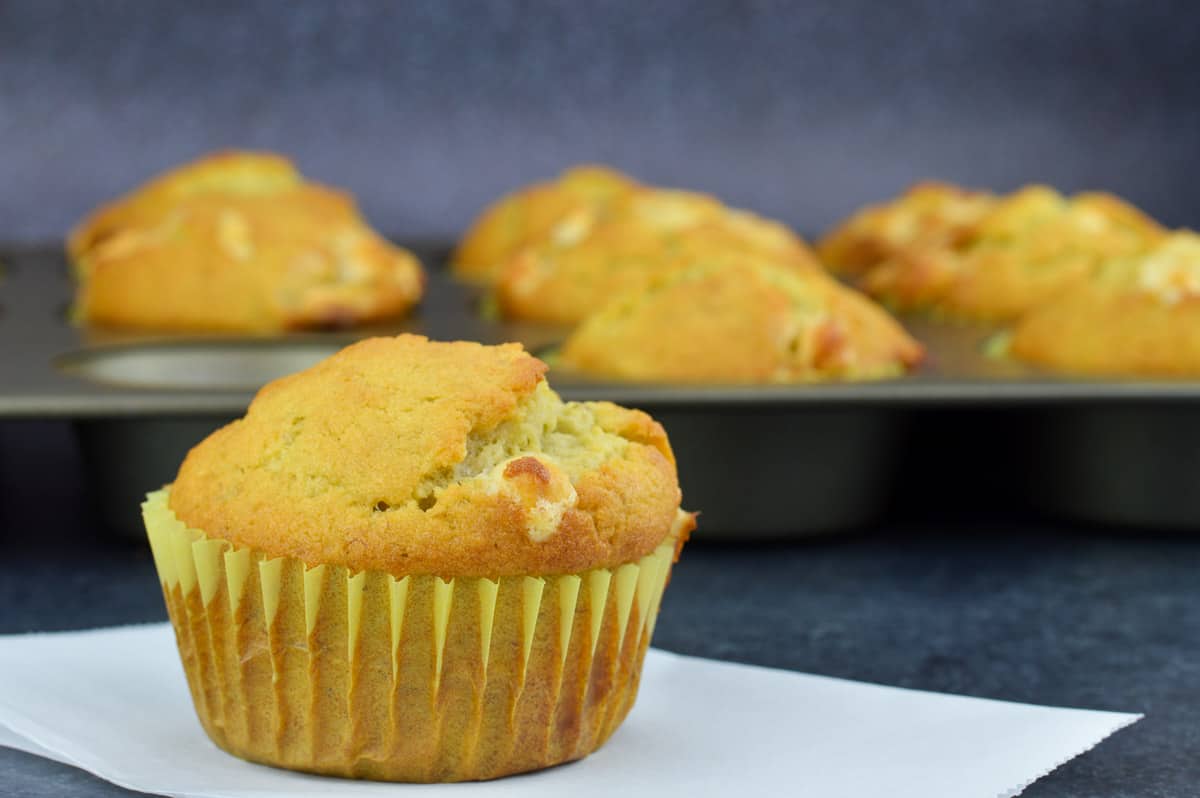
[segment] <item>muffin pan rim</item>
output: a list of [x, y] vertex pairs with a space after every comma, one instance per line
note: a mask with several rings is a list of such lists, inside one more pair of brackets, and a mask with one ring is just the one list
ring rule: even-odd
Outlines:
[[[562, 339], [562, 331], [534, 325], [487, 320], [477, 313], [478, 287], [455, 282], [443, 266], [450, 247], [443, 241], [402, 241], [419, 256], [429, 273], [429, 293], [415, 314], [397, 323], [326, 332], [301, 332], [282, 335], [178, 334], [86, 330], [67, 323], [60, 311], [71, 290], [65, 257], [53, 247], [0, 247], [0, 260], [12, 266], [0, 288], [6, 312], [0, 319], [0, 336], [6, 356], [0, 358], [0, 417], [87, 418], [144, 414], [189, 416], [241, 413], [252, 398], [256, 386], [225, 381], [206, 386], [191, 380], [173, 386], [169, 380], [134, 382], [106, 377], [104, 360], [165, 352], [196, 353], [206, 349], [295, 351], [304, 347], [321, 356], [365, 336], [409, 331], [443, 339], [459, 338], [494, 343], [519, 339], [534, 353], [546, 351]], [[901, 316], [902, 323], [930, 349], [930, 362], [908, 376], [878, 381], [753, 385], [626, 383], [591, 379], [552, 367], [548, 379], [567, 399], [605, 399], [652, 409], [658, 407], [736, 408], [829, 405], [914, 406], [952, 404], [1033, 404], [1200, 401], [1200, 380], [1097, 379], [1050, 375], [1011, 362], [988, 357], [982, 350], [997, 328]]]
[[[982, 351], [994, 330], [917, 320], [909, 328], [931, 347], [931, 362], [916, 375], [881, 382], [748, 386], [634, 385], [589, 381], [552, 369], [549, 380], [566, 399], [608, 399], [648, 410], [666, 425], [680, 458], [680, 473], [689, 505], [702, 510], [700, 536], [745, 539], [805, 537], [871, 523], [886, 511], [908, 450], [928, 444], [927, 420], [915, 426], [913, 413], [925, 408], [963, 408], [972, 415], [1024, 408], [1069, 419], [1079, 414], [1181, 408], [1189, 415], [1200, 398], [1200, 382], [1171, 382], [1074, 380], [1043, 375], [1018, 365], [987, 358]], [[537, 353], [556, 343], [554, 330], [485, 320], [477, 312], [478, 289], [454, 283], [438, 264], [444, 262], [446, 247], [410, 245], [430, 268], [430, 292], [425, 307], [401, 325], [325, 333], [300, 333], [279, 337], [209, 336], [95, 332], [71, 326], [60, 310], [72, 291], [64, 257], [52, 248], [0, 250], [0, 258], [17, 266], [0, 285], [0, 300], [7, 312], [0, 320], [0, 419], [53, 418], [73, 421], [101, 515], [112, 530], [138, 530], [136, 508], [145, 492], [168, 482], [188, 448], [217, 426], [243, 414], [254, 392], [248, 388], [130, 388], [84, 379], [61, 368], [120, 354], [224, 346], [259, 348], [313, 347], [322, 354], [366, 335], [413, 331], [435, 338], [472, 338], [493, 343], [522, 338]], [[1040, 458], [1033, 440], [1020, 462]], [[1073, 494], [1087, 497], [1086, 485]]]

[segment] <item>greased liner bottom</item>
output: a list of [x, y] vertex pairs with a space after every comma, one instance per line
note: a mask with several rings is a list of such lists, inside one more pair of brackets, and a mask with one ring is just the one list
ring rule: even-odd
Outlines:
[[166, 489], [148, 495], [142, 512], [194, 704], [203, 727], [218, 747], [245, 759], [281, 767], [349, 777], [418, 782], [488, 779], [582, 758], [602, 745], [621, 723], [635, 700], [642, 664], [677, 547], [674, 534], [652, 554], [612, 569], [597, 569], [575, 575], [443, 579], [433, 576], [394, 577], [382, 572], [350, 573], [344, 566], [308, 566], [293, 558], [271, 558], [186, 527], [168, 507]]

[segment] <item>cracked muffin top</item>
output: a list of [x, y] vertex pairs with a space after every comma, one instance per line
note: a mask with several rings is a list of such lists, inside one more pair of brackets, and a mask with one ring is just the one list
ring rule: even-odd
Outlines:
[[641, 291], [696, 257], [712, 253], [757, 254], [801, 271], [816, 272], [822, 269], [803, 241], [784, 225], [745, 211], [728, 208], [712, 196], [686, 191], [644, 188], [627, 193], [604, 211], [584, 210], [563, 218], [542, 241], [522, 249], [502, 267], [495, 285], [496, 304], [505, 317], [559, 325], [576, 324], [620, 295]]
[[632, 178], [606, 167], [582, 164], [566, 171], [555, 180], [533, 184], [506, 195], [485, 209], [467, 231], [452, 257], [452, 267], [456, 276], [472, 282], [489, 283], [495, 280], [501, 266], [520, 249], [544, 238], [562, 220], [574, 213], [603, 210], [613, 202], [636, 188], [637, 184]]
[[465, 342], [432, 342], [418, 335], [360, 341], [307, 370], [276, 381], [260, 390], [245, 416], [216, 432], [189, 452], [169, 493], [169, 506], [182, 522], [209, 535], [276, 556], [392, 573], [495, 577], [511, 575], [571, 573], [628, 562], [652, 552], [670, 533], [687, 534], [692, 518], [679, 512], [680, 495], [673, 456], [662, 427], [645, 414], [603, 402], [563, 402], [544, 380], [545, 365], [515, 344], [488, 346]]
[[764, 383], [874, 379], [899, 376], [922, 359], [923, 350], [886, 311], [867, 298], [821, 273], [803, 273], [750, 254], [709, 253], [644, 290], [619, 298], [581, 324], [565, 342], [559, 356], [563, 365], [577, 372], [608, 378], [644, 381], [728, 383]]
[[411, 254], [390, 244], [368, 226], [348, 193], [305, 181], [290, 162], [278, 155], [225, 151], [163, 174], [126, 196], [96, 210], [72, 232], [66, 245], [78, 283], [74, 313], [81, 322], [105, 326], [166, 330], [266, 332], [317, 327], [345, 326], [403, 315], [421, 298], [424, 280], [420, 265]]
[[1116, 259], [1104, 264], [1094, 277], [1023, 317], [1014, 327], [1008, 353], [1025, 362], [1062, 372], [1105, 376], [1194, 377], [1200, 374], [1200, 236], [1187, 230], [1173, 233], [1143, 256]]

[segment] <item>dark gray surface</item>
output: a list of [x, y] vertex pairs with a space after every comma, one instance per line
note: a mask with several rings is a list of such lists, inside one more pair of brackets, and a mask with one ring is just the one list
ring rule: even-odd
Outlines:
[[1200, 185], [1189, 168], [1200, 123], [1200, 10], [1189, 0], [846, 1], [770, 2], [659, 0], [655, 2], [353, 1], [157, 3], [137, 1], [6, 0], [0, 8], [0, 240], [41, 240], [60, 235], [89, 208], [147, 176], [206, 150], [235, 145], [272, 148], [292, 154], [312, 176], [354, 189], [373, 221], [393, 234], [451, 235], [498, 193], [579, 160], [605, 160], [650, 180], [707, 190], [813, 230], [918, 178], [937, 176], [1003, 189], [1037, 179], [1071, 190], [1099, 186], [1120, 192], [1172, 225], [1200, 225]]
[[[1147, 718], [1034, 785], [1024, 794], [1038, 797], [1194, 796], [1200, 779], [1198, 712], [1200, 708], [1200, 614], [1195, 575], [1200, 567], [1200, 546], [1193, 538], [1064, 529], [1016, 522], [932, 524], [923, 521], [807, 544], [738, 546], [695, 543], [686, 550], [665, 599], [655, 644], [681, 652], [910, 687], [1030, 702], [1146, 712]], [[66, 427], [56, 423], [0, 423], [0, 633], [69, 629], [165, 618], [150, 558], [144, 547], [107, 543], [89, 522], [78, 460]], [[124, 794], [68, 768], [0, 749], [0, 791], [17, 795], [89, 796]]]

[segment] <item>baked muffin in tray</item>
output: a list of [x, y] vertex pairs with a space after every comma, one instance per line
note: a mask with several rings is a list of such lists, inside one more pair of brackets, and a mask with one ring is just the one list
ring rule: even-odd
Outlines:
[[559, 361], [566, 369], [601, 378], [674, 383], [778, 383], [835, 380], [863, 380], [901, 376], [922, 359], [923, 350], [895, 320], [868, 298], [818, 272], [804, 273], [754, 254], [712, 254], [696, 258], [686, 266], [660, 276], [654, 284], [614, 300], [575, 329], [559, 351]]
[[1169, 235], [1146, 254], [1110, 260], [1091, 278], [1024, 316], [1014, 327], [1007, 351], [1021, 361], [1060, 372], [1097, 376], [1200, 377], [1200, 236], [1186, 230]]
[[574, 213], [602, 212], [608, 205], [636, 188], [637, 184], [633, 179], [609, 168], [592, 165], [581, 165], [568, 170], [555, 180], [531, 185], [513, 192], [486, 208], [464, 235], [450, 260], [455, 276], [468, 281], [487, 284], [494, 281], [502, 265], [520, 249], [549, 235], [555, 226]]
[[213, 434], [190, 451], [173, 485], [151, 494], [143, 508], [146, 526], [197, 713], [214, 743], [255, 762], [333, 775], [417, 782], [487, 779], [581, 758], [605, 742], [632, 706], [663, 589], [694, 518], [681, 509], [674, 459], [663, 429], [646, 414], [607, 403], [564, 403], [542, 378], [546, 366], [514, 344], [439, 343], [408, 335], [361, 341], [311, 368], [262, 388], [245, 416]]
[[[949, 318], [985, 322], [1008, 321], [1052, 298], [1089, 275], [1107, 259], [1143, 253], [1164, 236], [1164, 229], [1134, 207], [1107, 193], [1084, 193], [1068, 198], [1047, 187], [1034, 185], [981, 205], [976, 218], [949, 233], [914, 239], [911, 244], [897, 248], [873, 265], [856, 264], [858, 286], [897, 311], [927, 311]], [[823, 251], [836, 250], [837, 232], [823, 243]]]
[[988, 192], [969, 190], [944, 182], [926, 181], [914, 185], [891, 201], [868, 206], [856, 212], [823, 237], [816, 250], [823, 263], [834, 273], [851, 277], [861, 276], [879, 264], [906, 252], [937, 250], [958, 245], [985, 214], [994, 207], [998, 197]]
[[420, 299], [425, 279], [420, 265], [410, 253], [389, 243], [367, 225], [349, 194], [304, 180], [289, 161], [274, 154], [226, 151], [177, 168], [92, 213], [70, 235], [67, 248], [78, 284], [74, 312], [82, 323], [114, 327], [184, 331], [268, 332], [306, 328], [346, 326], [402, 316]]
[[523, 248], [501, 268], [493, 291], [500, 313], [508, 318], [561, 325], [576, 324], [618, 296], [642, 290], [698, 256], [725, 252], [755, 254], [802, 272], [818, 272], [822, 269], [805, 244], [784, 225], [741, 210], [730, 209], [709, 195], [674, 190], [641, 188], [627, 194], [602, 211], [582, 211], [563, 218], [542, 241]]

